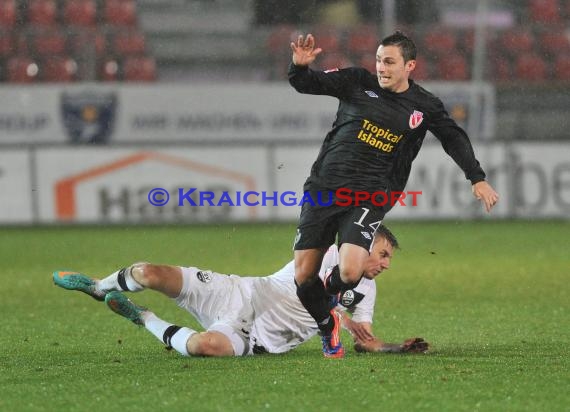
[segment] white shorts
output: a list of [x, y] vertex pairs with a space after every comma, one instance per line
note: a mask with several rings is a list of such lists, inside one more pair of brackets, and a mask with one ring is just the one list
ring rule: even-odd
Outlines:
[[235, 356], [251, 355], [252, 351], [250, 347], [249, 336], [253, 319], [253, 308], [251, 304], [252, 282], [256, 279], [231, 275], [226, 275], [193, 267], [182, 268], [183, 283], [181, 293], [175, 300], [178, 306], [188, 311], [194, 316], [205, 330], [219, 332], [227, 336], [233, 344]]

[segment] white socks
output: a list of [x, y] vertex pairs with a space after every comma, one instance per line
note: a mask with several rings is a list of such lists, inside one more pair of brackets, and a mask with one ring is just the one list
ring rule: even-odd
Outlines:
[[187, 349], [187, 342], [192, 335], [198, 332], [186, 327], [178, 327], [159, 318], [152, 312], [148, 311], [143, 314], [144, 327], [162, 342], [171, 347], [179, 353], [185, 356], [190, 356]]
[[123, 268], [113, 273], [107, 277], [99, 281], [97, 286], [99, 290], [105, 293], [114, 290], [136, 292], [143, 290], [145, 288], [135, 280], [132, 275], [132, 270], [142, 270], [142, 265], [138, 264], [134, 264], [126, 268]]

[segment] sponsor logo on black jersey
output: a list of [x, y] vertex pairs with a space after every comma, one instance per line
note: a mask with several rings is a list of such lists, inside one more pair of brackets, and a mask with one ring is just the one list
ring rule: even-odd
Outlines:
[[369, 96], [373, 98], [378, 98], [379, 96], [374, 92], [369, 90], [365, 90], [365, 93]]
[[196, 274], [197, 277], [201, 282], [206, 283], [210, 282], [212, 279], [212, 272], [210, 271], [198, 271]]

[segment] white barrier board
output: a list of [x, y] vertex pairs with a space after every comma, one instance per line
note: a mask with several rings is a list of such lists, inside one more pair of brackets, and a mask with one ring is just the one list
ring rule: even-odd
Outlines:
[[31, 175], [30, 153], [24, 150], [5, 150], [0, 153], [0, 223], [32, 223], [32, 192], [38, 189], [32, 186]]

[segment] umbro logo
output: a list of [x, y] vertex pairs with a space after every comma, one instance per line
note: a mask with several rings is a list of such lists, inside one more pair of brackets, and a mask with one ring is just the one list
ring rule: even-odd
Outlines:
[[374, 92], [369, 90], [365, 90], [365, 93], [370, 97], [374, 98], [378, 98], [379, 96]]
[[364, 237], [365, 238], [369, 240], [373, 239], [372, 238], [371, 234], [369, 232], [363, 231], [361, 233]]

